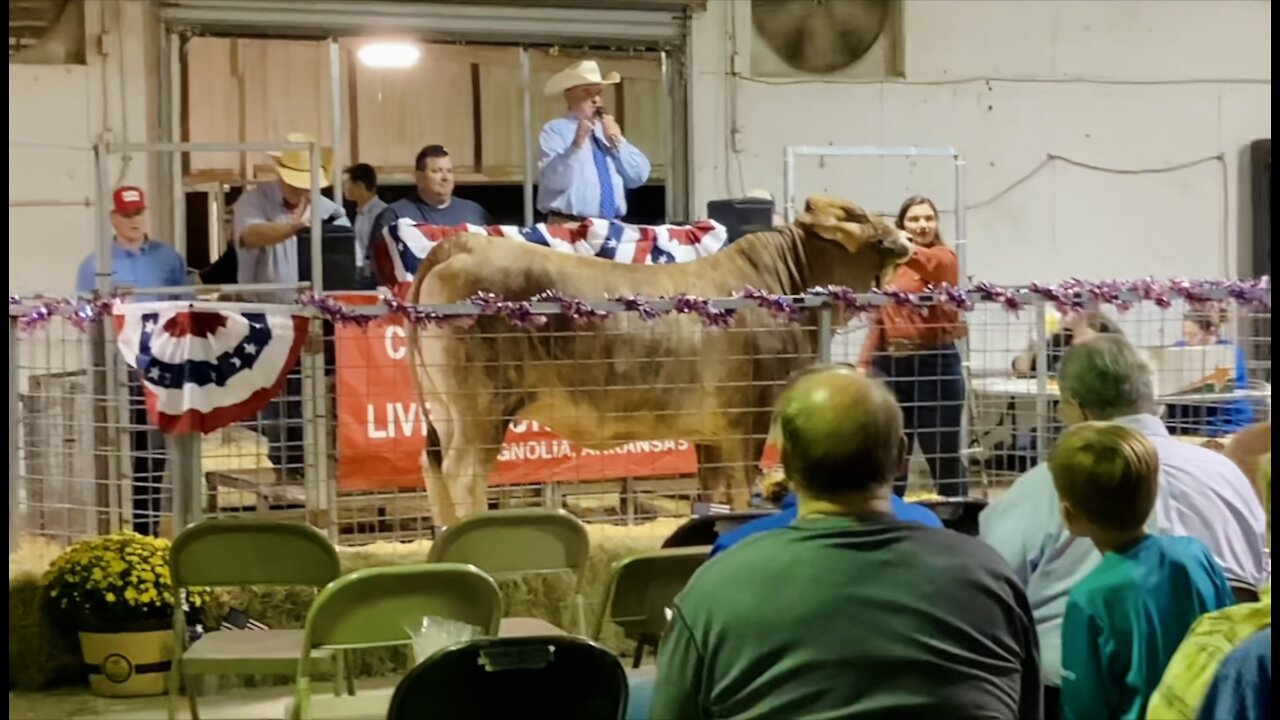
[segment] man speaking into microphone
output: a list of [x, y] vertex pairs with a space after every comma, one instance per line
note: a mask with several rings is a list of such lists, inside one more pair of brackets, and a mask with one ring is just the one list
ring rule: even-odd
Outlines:
[[604, 108], [601, 95], [605, 85], [619, 84], [621, 77], [616, 71], [603, 77], [596, 61], [581, 61], [554, 75], [547, 81], [544, 91], [547, 96], [563, 94], [567, 107], [566, 116], [549, 121], [542, 129], [540, 137], [539, 182], [537, 208], [548, 215], [547, 222], [553, 224], [575, 223], [587, 218], [621, 219], [627, 211], [625, 191], [642, 186], [648, 179], [651, 168], [649, 160], [640, 149], [626, 140], [618, 123]]

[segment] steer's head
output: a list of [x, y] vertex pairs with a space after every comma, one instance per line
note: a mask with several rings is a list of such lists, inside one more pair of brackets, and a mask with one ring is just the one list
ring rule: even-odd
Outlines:
[[826, 196], [814, 196], [807, 199], [804, 211], [795, 221], [799, 227], [820, 237], [839, 243], [852, 253], [858, 253], [873, 245], [883, 254], [886, 264], [893, 264], [910, 256], [912, 245], [908, 235], [876, 215], [870, 214], [851, 202], [842, 199]]

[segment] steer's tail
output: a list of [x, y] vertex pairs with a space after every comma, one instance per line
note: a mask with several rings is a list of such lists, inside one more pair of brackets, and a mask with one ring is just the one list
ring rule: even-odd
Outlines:
[[[448, 409], [442, 406], [444, 397], [433, 385], [423, 351], [423, 336], [421, 327], [411, 324], [407, 329], [412, 373], [416, 398], [425, 410], [429, 408], [434, 411], [427, 415], [427, 430], [422, 459], [425, 486], [429, 494], [448, 495], [443, 479], [444, 450], [439, 433], [432, 418], [434, 414], [447, 413]], [[466, 251], [469, 245], [464, 236], [457, 236], [443, 240], [422, 260], [415, 274], [407, 300], [414, 303], [422, 302], [422, 289], [432, 271], [454, 255]], [[430, 401], [433, 397], [438, 401], [434, 407]]]

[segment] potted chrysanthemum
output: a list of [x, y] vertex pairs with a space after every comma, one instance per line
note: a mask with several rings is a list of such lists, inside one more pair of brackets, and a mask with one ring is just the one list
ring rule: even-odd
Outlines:
[[[169, 541], [125, 531], [77, 542], [56, 558], [44, 576], [44, 586], [53, 612], [77, 630], [93, 693], [113, 697], [157, 695], [165, 693], [173, 640], [173, 590], [169, 569]], [[186, 605], [193, 610], [203, 607], [209, 597], [206, 590], [187, 591]]]

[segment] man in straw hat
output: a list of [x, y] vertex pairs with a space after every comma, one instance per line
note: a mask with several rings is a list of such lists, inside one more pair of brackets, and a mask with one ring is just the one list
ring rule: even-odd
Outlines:
[[639, 148], [627, 142], [617, 121], [605, 111], [601, 95], [605, 85], [618, 84], [622, 80], [616, 71], [603, 76], [596, 61], [581, 61], [554, 75], [547, 82], [543, 91], [549, 96], [564, 95], [567, 107], [566, 116], [549, 121], [542, 129], [540, 143], [538, 210], [548, 214], [548, 223], [571, 223], [586, 218], [619, 219], [627, 211], [625, 191], [642, 186], [649, 179], [650, 162]]
[[[277, 171], [277, 180], [261, 183], [244, 193], [234, 205], [233, 240], [237, 254], [239, 283], [297, 283], [299, 279], [297, 232], [310, 226], [311, 157], [309, 149], [270, 153]], [[268, 442], [268, 454], [280, 482], [300, 481], [304, 465], [303, 449], [300, 369], [287, 376], [284, 391], [261, 413]], [[319, 210], [323, 222], [349, 227], [350, 223], [341, 207], [331, 200], [321, 197]], [[332, 182], [332, 148], [322, 148], [318, 177], [322, 188]], [[295, 293], [292, 289], [254, 295], [267, 302], [291, 302]], [[289, 143], [313, 143], [313, 136], [291, 132], [286, 138]]]
[[[296, 233], [310, 225], [311, 156], [307, 149], [268, 153], [274, 161], [278, 177], [275, 181], [262, 183], [244, 193], [234, 206], [234, 241], [238, 256], [238, 283], [295, 283], [299, 281]], [[343, 209], [331, 200], [321, 197], [319, 210], [323, 221], [350, 227]], [[322, 148], [318, 176], [322, 188], [332, 183], [332, 148]], [[289, 143], [308, 143], [313, 141], [313, 136], [291, 132], [287, 137]], [[291, 299], [291, 293], [276, 293], [282, 301]]]

